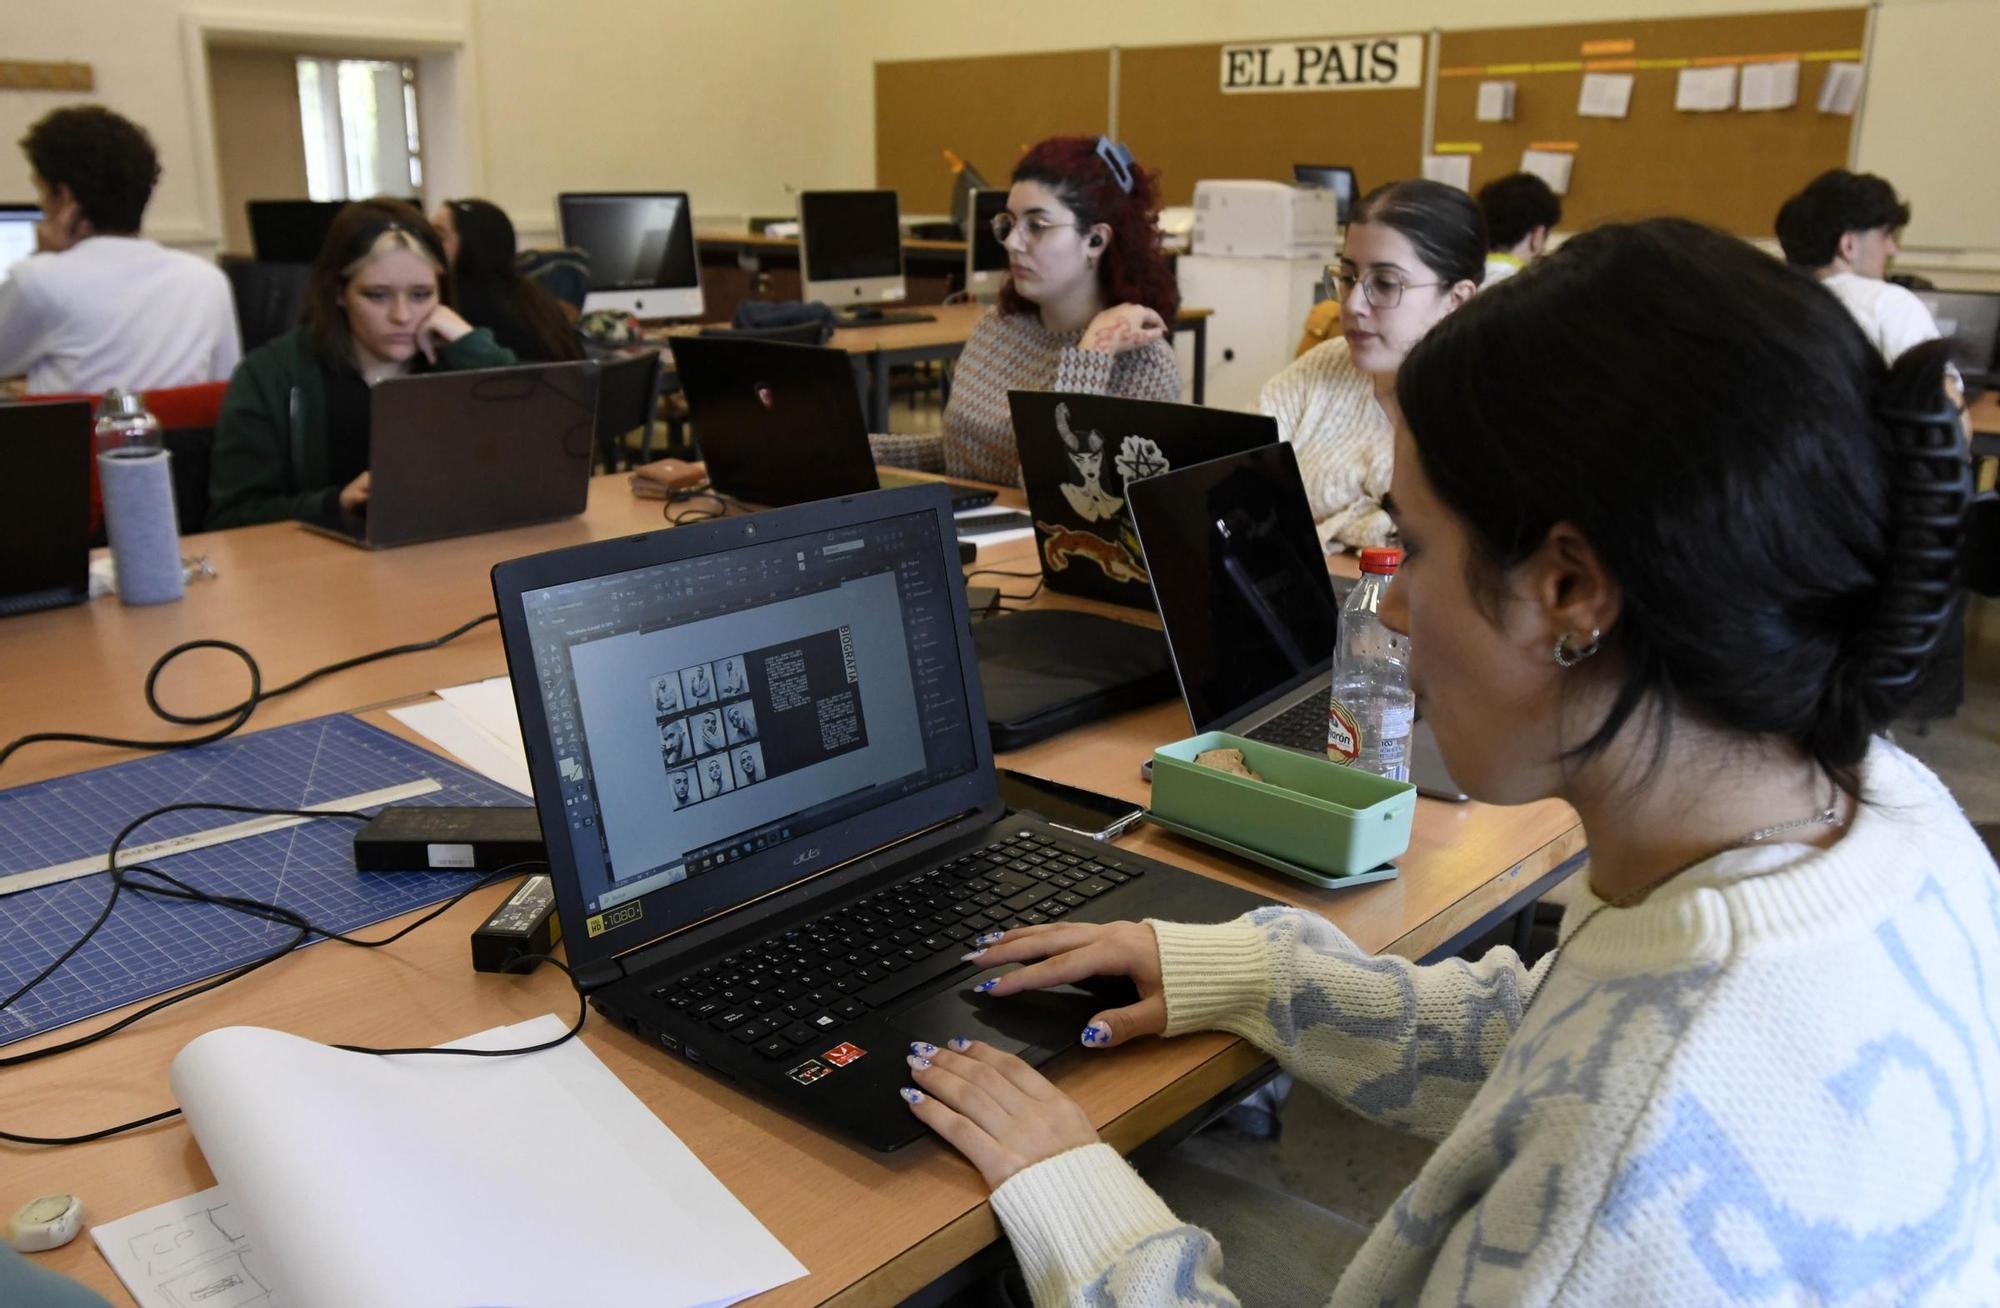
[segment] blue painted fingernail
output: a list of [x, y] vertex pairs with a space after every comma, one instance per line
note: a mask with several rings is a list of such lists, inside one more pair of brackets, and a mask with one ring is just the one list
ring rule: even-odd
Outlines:
[[937, 1047], [930, 1043], [922, 1041], [911, 1042], [910, 1048], [913, 1053], [922, 1056], [927, 1057], [935, 1055], [938, 1051]]
[[959, 1051], [963, 1051], [969, 1048], [971, 1043], [970, 1039], [962, 1036], [954, 1036], [947, 1042], [952, 1049]]
[[997, 985], [999, 978], [989, 978], [974, 987], [974, 991], [982, 993], [989, 992]]
[[925, 1097], [922, 1092], [912, 1087], [902, 1087], [899, 1092], [906, 1102], [913, 1105], [922, 1101]]
[[961, 961], [970, 961], [977, 960], [987, 951], [982, 947], [966, 953], [961, 956]]
[[998, 942], [1005, 935], [1005, 931], [997, 931], [983, 934], [975, 938], [974, 945], [982, 947]]
[[913, 1070], [921, 1071], [929, 1069], [932, 1065], [930, 1058], [912, 1054], [906, 1056], [906, 1061]]
[[1111, 1029], [1103, 1022], [1094, 1020], [1085, 1027], [1081, 1034], [1081, 1042], [1087, 1046], [1099, 1046], [1108, 1045], [1111, 1040]]

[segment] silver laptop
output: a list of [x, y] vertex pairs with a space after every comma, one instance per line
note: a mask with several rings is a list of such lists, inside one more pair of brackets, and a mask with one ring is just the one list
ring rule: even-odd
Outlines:
[[585, 510], [592, 464], [599, 379], [596, 362], [568, 362], [419, 375], [386, 380], [373, 387], [370, 450], [371, 491], [366, 511], [331, 524], [304, 523], [310, 529], [366, 548], [383, 548], [497, 530], [574, 516]]
[[[1332, 664], [1337, 647], [1342, 590], [1328, 574], [1293, 448], [1283, 444], [1264, 446], [1127, 484], [1126, 490], [1179, 682], [1196, 733], [1220, 730], [1324, 757]], [[1446, 770], [1429, 725], [1419, 720], [1411, 741], [1410, 780], [1423, 795], [1455, 801], [1468, 798]]]

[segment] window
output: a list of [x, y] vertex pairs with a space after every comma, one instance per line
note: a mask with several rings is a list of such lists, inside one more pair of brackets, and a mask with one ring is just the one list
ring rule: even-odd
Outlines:
[[414, 196], [423, 184], [414, 66], [408, 62], [300, 57], [296, 63], [309, 195], [314, 200], [345, 200], [377, 195]]

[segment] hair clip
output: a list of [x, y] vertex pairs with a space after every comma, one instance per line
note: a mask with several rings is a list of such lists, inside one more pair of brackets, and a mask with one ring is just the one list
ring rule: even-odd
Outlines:
[[1096, 147], [1096, 154], [1104, 162], [1123, 191], [1129, 194], [1133, 190], [1135, 183], [1133, 160], [1131, 153], [1125, 145], [1113, 141], [1107, 136], [1099, 136]]

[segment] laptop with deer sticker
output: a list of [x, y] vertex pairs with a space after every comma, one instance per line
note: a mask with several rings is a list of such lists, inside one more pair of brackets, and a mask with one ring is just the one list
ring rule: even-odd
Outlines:
[[1045, 583], [1053, 590], [1150, 611], [1155, 607], [1149, 576], [1126, 498], [1126, 485], [1145, 477], [1277, 442], [1277, 424], [1270, 417], [1196, 406], [1077, 393], [1013, 391], [1008, 395]]

